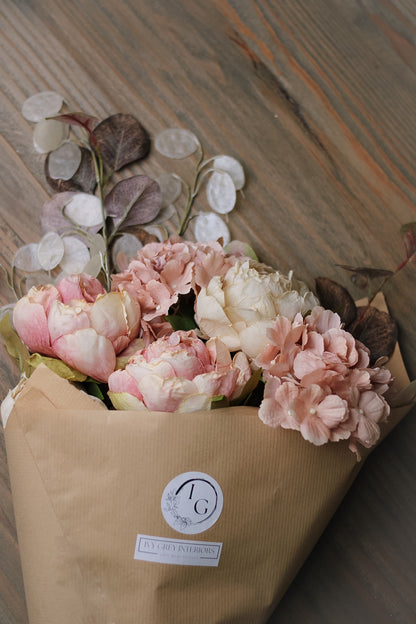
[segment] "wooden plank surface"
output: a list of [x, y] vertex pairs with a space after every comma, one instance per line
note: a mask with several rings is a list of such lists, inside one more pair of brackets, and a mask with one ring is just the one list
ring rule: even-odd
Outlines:
[[[20, 113], [23, 100], [42, 89], [60, 91], [72, 110], [82, 110], [101, 118], [116, 112], [134, 113], [153, 136], [166, 127], [185, 127], [199, 135], [208, 156], [225, 152], [243, 161], [249, 183], [229, 221], [233, 237], [250, 242], [262, 260], [285, 271], [292, 270], [310, 284], [320, 274], [353, 286], [337, 264], [363, 265], [394, 269], [405, 256], [398, 228], [416, 218], [416, 4], [411, 0], [5, 0], [0, 3], [1, 88], [0, 201], [0, 262], [6, 266], [21, 243], [40, 239], [39, 209], [52, 192], [43, 177], [43, 158], [32, 150], [31, 126]], [[415, 572], [416, 545], [415, 460], [416, 430], [414, 410], [372, 455], [318, 544], [274, 614], [270, 622], [314, 624], [388, 622], [406, 624], [416, 621]], [[3, 438], [0, 434], [0, 624], [25, 624], [27, 620]], [[416, 266], [407, 266], [385, 289], [388, 304], [399, 325], [401, 350], [411, 379], [416, 376]], [[139, 169], [153, 177], [172, 168], [172, 162], [154, 153]], [[1, 357], [1, 397], [18, 380], [3, 350]], [[0, 304], [13, 300], [2, 277]], [[176, 171], [187, 172], [187, 164], [178, 162]], [[352, 286], [354, 297], [362, 294]]]

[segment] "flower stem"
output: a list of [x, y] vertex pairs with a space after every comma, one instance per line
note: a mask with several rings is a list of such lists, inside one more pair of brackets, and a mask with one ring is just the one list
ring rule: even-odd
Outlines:
[[103, 227], [102, 225], [102, 235], [105, 245], [105, 251], [103, 255], [103, 268], [105, 275], [106, 285], [107, 291], [110, 291], [111, 285], [109, 262], [108, 244], [109, 244], [107, 229], [105, 208], [104, 207], [104, 193], [103, 195], [104, 177], [103, 162], [97, 145], [91, 151], [93, 160], [98, 191], [98, 196], [100, 201]]
[[191, 213], [195, 198], [198, 194], [199, 190], [198, 184], [201, 171], [205, 163], [203, 163], [204, 152], [202, 147], [200, 147], [200, 157], [197, 163], [195, 170], [195, 176], [194, 181], [192, 187], [188, 187], [188, 193], [187, 202], [183, 219], [179, 226], [178, 235], [183, 236], [189, 224]]

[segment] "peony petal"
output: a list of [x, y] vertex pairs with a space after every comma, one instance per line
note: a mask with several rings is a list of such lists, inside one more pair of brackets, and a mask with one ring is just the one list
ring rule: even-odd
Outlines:
[[192, 412], [202, 410], [211, 410], [211, 398], [205, 395], [198, 394], [194, 394], [185, 397], [183, 401], [179, 405], [176, 411], [181, 412]]
[[116, 410], [130, 410], [143, 411], [147, 409], [143, 402], [136, 397], [130, 394], [125, 392], [120, 393], [108, 391], [108, 396], [111, 400], [112, 404]]
[[115, 393], [127, 393], [136, 397], [141, 400], [142, 397], [138, 389], [137, 382], [127, 371], [123, 370], [116, 370], [109, 376], [108, 380], [109, 390]]
[[111, 342], [105, 337], [99, 334], [91, 328], [77, 330], [73, 333], [61, 337], [53, 343], [53, 347], [55, 354], [67, 364], [79, 371], [99, 381], [107, 382], [109, 376], [114, 370], [116, 362], [116, 356]]
[[26, 295], [15, 304], [13, 311], [13, 325], [20, 338], [26, 345], [30, 351], [53, 356], [54, 352], [51, 344], [46, 313], [43, 306], [39, 303], [31, 303]]
[[250, 358], [256, 358], [267, 346], [269, 342], [267, 335], [267, 331], [272, 325], [272, 321], [262, 320], [254, 323], [241, 331], [239, 337], [241, 348]]
[[59, 301], [55, 301], [51, 306], [48, 318], [48, 328], [52, 344], [59, 338], [64, 335], [80, 329], [84, 329], [90, 327], [89, 312], [92, 306], [83, 300], [79, 300], [76, 305], [71, 305], [65, 304]]
[[188, 380], [173, 377], [164, 379], [156, 375], [147, 375], [138, 381], [139, 390], [143, 396], [143, 400], [147, 408], [153, 411], [172, 412], [178, 410], [183, 400], [188, 396], [198, 394], [195, 384]]

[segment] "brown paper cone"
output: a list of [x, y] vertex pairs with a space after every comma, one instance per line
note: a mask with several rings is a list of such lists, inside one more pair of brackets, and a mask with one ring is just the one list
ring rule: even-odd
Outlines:
[[[30, 624], [221, 624], [265, 623], [324, 529], [364, 462], [359, 463], [344, 441], [317, 447], [304, 440], [298, 432], [269, 428], [260, 421], [255, 408], [242, 407], [181, 414], [108, 411], [44, 367], [37, 368], [17, 400], [5, 430], [6, 443]], [[184, 535], [168, 525], [161, 512], [161, 495], [173, 477], [191, 471], [206, 473], [220, 485], [224, 499], [222, 514], [213, 526], [199, 535]], [[223, 544], [218, 566], [211, 567], [142, 561], [134, 558], [137, 534], [157, 538]], [[396, 379], [393, 393], [409, 383], [398, 350], [389, 365]], [[400, 421], [409, 408], [393, 409], [383, 436]]]

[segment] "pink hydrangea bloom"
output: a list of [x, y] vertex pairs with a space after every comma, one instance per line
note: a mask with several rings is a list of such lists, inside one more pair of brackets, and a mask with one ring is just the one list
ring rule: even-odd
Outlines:
[[213, 398], [217, 396], [222, 396], [232, 399], [237, 398], [251, 375], [251, 370], [247, 359], [241, 352], [232, 359], [227, 348], [216, 338], [205, 343], [197, 337], [194, 331], [177, 331], [155, 341], [131, 357], [124, 370], [116, 371], [109, 376], [109, 395], [116, 409], [147, 409], [155, 411], [192, 411], [198, 409], [209, 409]]
[[233, 264], [236, 256], [226, 255], [220, 244], [216, 242], [206, 243], [194, 243], [177, 238], [172, 238], [162, 243], [151, 243], [144, 246], [138, 253], [136, 258], [132, 260], [125, 271], [112, 276], [112, 291], [124, 289], [139, 302], [142, 312], [143, 321], [147, 322], [167, 314], [170, 307], [178, 301], [179, 295], [188, 293], [193, 289], [207, 285], [213, 275], [224, 275]]
[[338, 315], [317, 305], [304, 320], [298, 314], [292, 322], [279, 316], [268, 331], [269, 342], [254, 362], [263, 369], [266, 383], [264, 397], [259, 409], [259, 416], [267, 425], [298, 430], [306, 440], [318, 445], [349, 438], [349, 448], [359, 455], [357, 443], [369, 448], [378, 440], [380, 433], [379, 423], [385, 421], [389, 414], [389, 407], [383, 395], [389, 386], [391, 375], [387, 369], [376, 367], [370, 369], [368, 350], [349, 333], [343, 329]]

